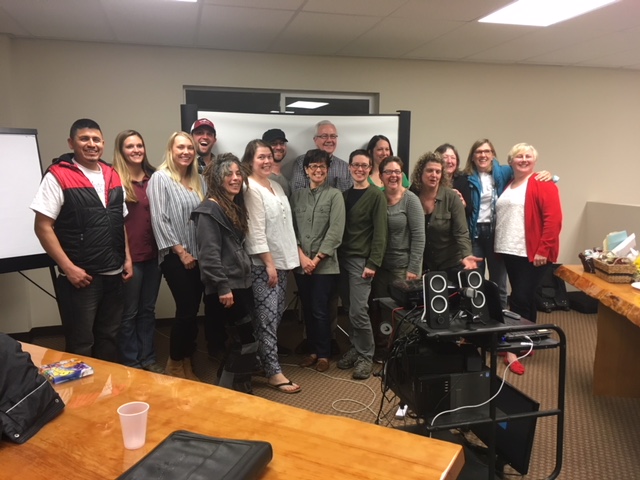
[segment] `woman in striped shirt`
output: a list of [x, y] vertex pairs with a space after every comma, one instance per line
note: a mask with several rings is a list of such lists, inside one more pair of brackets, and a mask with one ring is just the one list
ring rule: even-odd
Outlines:
[[195, 225], [190, 219], [191, 212], [203, 201], [205, 188], [204, 181], [198, 173], [195, 161], [195, 144], [193, 138], [185, 132], [175, 132], [170, 136], [162, 165], [151, 177], [147, 191], [150, 202], [152, 225], [159, 252], [159, 264], [176, 304], [176, 312], [170, 335], [170, 353], [165, 372], [170, 375], [193, 380], [199, 380], [192, 371], [191, 358], [196, 351], [197, 325], [197, 317], [203, 292], [197, 260]]

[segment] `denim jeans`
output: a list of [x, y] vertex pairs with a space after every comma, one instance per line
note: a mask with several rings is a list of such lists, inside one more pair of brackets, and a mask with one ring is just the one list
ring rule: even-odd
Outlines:
[[122, 320], [123, 304], [123, 297], [122, 293], [123, 283], [121, 275], [94, 275], [92, 281], [89, 286], [82, 288], [76, 288], [68, 280], [66, 276], [61, 274], [56, 281], [57, 299], [61, 314], [61, 318], [65, 336], [67, 352], [114, 362], [117, 361], [117, 334]]
[[200, 277], [200, 272], [198, 266], [192, 269], [186, 269], [177, 254], [169, 253], [165, 257], [160, 267], [176, 304], [175, 320], [172, 325], [170, 335], [170, 356], [172, 360], [180, 361], [192, 356], [196, 352], [198, 331], [197, 318], [204, 289]]
[[119, 361], [124, 365], [136, 367], [146, 367], [156, 362], [156, 355], [154, 346], [155, 330], [155, 307], [161, 280], [161, 273], [156, 259], [133, 263], [134, 277], [124, 285], [124, 307], [122, 321], [118, 335]]
[[315, 354], [320, 358], [331, 358], [331, 302], [335, 292], [339, 275], [323, 274], [304, 275], [295, 273], [295, 277], [302, 306], [308, 342], [310, 346], [310, 353]]
[[484, 277], [486, 264], [488, 261], [489, 279], [498, 285], [500, 292], [500, 300], [502, 308], [507, 308], [507, 271], [502, 256], [494, 252], [494, 233], [493, 226], [488, 223], [477, 224], [478, 230], [478, 237], [472, 240], [472, 251], [474, 256], [480, 257], [486, 259], [478, 264], [478, 270]]

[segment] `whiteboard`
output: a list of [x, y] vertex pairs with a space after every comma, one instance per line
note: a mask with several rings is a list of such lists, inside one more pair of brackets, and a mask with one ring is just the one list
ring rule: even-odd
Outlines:
[[30, 129], [16, 129], [0, 128], [0, 195], [0, 230], [2, 237], [0, 244], [0, 273], [44, 267], [54, 264], [44, 251], [34, 231], [34, 221], [35, 215], [29, 207], [39, 186], [42, 176], [42, 170], [37, 140], [37, 131]]
[[[281, 128], [288, 138], [288, 151], [281, 168], [283, 174], [290, 178], [295, 158], [306, 153], [310, 149], [317, 148], [313, 141], [315, 126], [320, 120], [329, 120], [336, 126], [338, 137], [337, 147], [334, 155], [346, 161], [352, 151], [366, 147], [372, 136], [380, 134], [387, 136], [396, 155], [398, 154], [399, 115], [328, 116], [273, 114], [254, 114], [207, 111], [197, 111], [197, 118], [208, 118], [215, 124], [217, 140], [213, 150], [214, 154], [230, 152], [241, 158], [249, 141], [260, 138], [265, 131], [272, 128]], [[406, 168], [408, 168], [408, 159], [403, 159]]]

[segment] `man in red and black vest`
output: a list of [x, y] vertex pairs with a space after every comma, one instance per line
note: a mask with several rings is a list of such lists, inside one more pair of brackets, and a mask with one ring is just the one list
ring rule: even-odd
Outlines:
[[72, 125], [68, 145], [74, 151], [56, 158], [45, 174], [31, 207], [35, 212], [35, 231], [44, 249], [58, 265], [59, 273], [56, 284], [56, 290], [68, 352], [113, 361], [117, 360], [116, 336], [121, 322], [123, 305], [122, 286], [133, 274], [124, 227], [126, 212], [123, 189], [119, 176], [110, 165], [100, 159], [105, 146], [100, 126], [91, 119], [79, 119]]

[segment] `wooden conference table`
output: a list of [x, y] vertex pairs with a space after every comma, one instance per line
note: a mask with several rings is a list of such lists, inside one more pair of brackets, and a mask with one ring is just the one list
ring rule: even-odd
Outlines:
[[573, 265], [559, 267], [556, 271], [557, 276], [595, 299], [599, 300], [597, 322], [597, 341], [594, 364], [593, 391], [594, 395], [640, 398], [640, 376], [637, 369], [640, 364], [640, 291], [635, 289], [629, 284], [616, 284], [610, 283], [590, 273], [585, 273], [582, 266]]
[[[115, 478], [139, 460], [173, 431], [181, 429], [217, 437], [267, 441], [272, 444], [274, 455], [262, 478], [295, 480], [336, 478], [343, 479], [456, 479], [462, 468], [465, 458], [461, 446], [346, 418], [319, 414], [206, 384], [169, 377], [94, 359], [85, 359], [95, 370], [95, 375], [54, 387], [66, 403], [65, 411], [24, 444], [17, 445], [4, 441], [0, 442], [0, 465], [2, 478], [50, 479], [55, 478], [74, 479]], [[146, 446], [138, 450], [124, 450], [116, 409], [122, 404], [137, 400], [150, 403]], [[23, 344], [23, 349], [29, 352], [36, 365], [51, 363], [72, 355], [27, 344]]]

